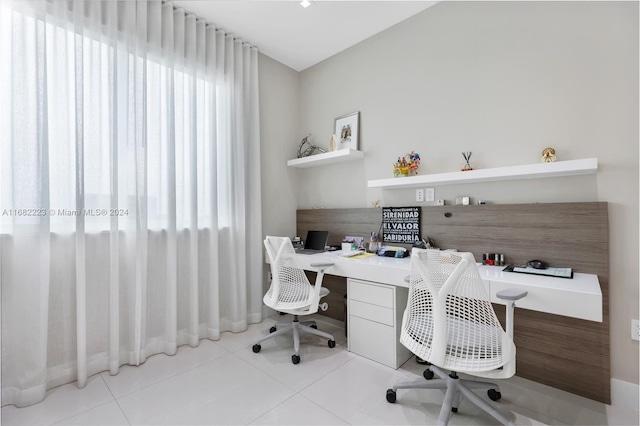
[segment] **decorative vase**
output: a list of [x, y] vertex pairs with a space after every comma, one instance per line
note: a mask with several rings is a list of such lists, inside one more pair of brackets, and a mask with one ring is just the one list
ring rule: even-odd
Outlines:
[[336, 142], [336, 136], [333, 134], [332, 134], [329, 141], [329, 152], [332, 152], [336, 150], [337, 143]]

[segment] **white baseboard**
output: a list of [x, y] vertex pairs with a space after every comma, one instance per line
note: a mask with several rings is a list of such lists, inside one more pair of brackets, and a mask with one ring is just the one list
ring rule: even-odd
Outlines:
[[640, 385], [612, 378], [611, 381], [611, 399], [612, 405], [629, 408], [640, 411]]

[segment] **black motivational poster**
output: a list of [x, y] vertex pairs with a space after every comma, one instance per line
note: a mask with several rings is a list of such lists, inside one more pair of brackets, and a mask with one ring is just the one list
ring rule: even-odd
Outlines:
[[421, 207], [383, 207], [383, 239], [384, 243], [399, 243], [412, 244], [416, 241], [421, 240], [420, 227], [420, 217]]

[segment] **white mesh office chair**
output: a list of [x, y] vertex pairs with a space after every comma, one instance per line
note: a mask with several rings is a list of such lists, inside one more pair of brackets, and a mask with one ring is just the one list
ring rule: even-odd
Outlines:
[[294, 353], [292, 357], [293, 364], [298, 364], [300, 360], [299, 349], [301, 332], [320, 336], [328, 339], [328, 346], [331, 348], [335, 347], [335, 341], [332, 335], [317, 329], [315, 322], [311, 321], [300, 322], [297, 316], [315, 314], [319, 308], [327, 310], [327, 303], [320, 304], [320, 299], [329, 294], [329, 290], [321, 286], [325, 270], [334, 263], [321, 263], [311, 264], [312, 267], [318, 268], [315, 286], [311, 285], [303, 269], [299, 267], [291, 240], [287, 237], [275, 237], [267, 236], [264, 242], [271, 269], [272, 277], [271, 285], [263, 299], [266, 305], [279, 312], [292, 314], [294, 318], [292, 323], [279, 323], [270, 329], [270, 334], [259, 340], [253, 347], [254, 354], [260, 352], [262, 342], [282, 334], [292, 332], [294, 343]]
[[[386, 397], [388, 402], [395, 402], [397, 389], [447, 389], [437, 423], [446, 425], [451, 412], [457, 412], [461, 394], [503, 424], [513, 424], [512, 421], [474, 393], [471, 389], [488, 389], [488, 397], [496, 402], [501, 396], [498, 385], [488, 382], [458, 379], [457, 372], [487, 378], [507, 378], [515, 375], [515, 346], [512, 339], [514, 301], [525, 296], [526, 292], [507, 290], [499, 293], [498, 297], [509, 300], [507, 308], [507, 333], [503, 330], [495, 314], [471, 253], [447, 252], [436, 250], [423, 250], [414, 248], [412, 252], [408, 302], [403, 318], [400, 342], [418, 357], [431, 364], [423, 374], [425, 380], [399, 383], [387, 391]], [[434, 373], [440, 378], [433, 381]]]

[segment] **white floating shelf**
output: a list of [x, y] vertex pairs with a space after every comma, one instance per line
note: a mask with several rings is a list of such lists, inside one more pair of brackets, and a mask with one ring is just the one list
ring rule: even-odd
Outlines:
[[313, 155], [306, 157], [293, 159], [287, 161], [287, 165], [291, 167], [306, 168], [324, 165], [344, 162], [357, 160], [364, 158], [364, 152], [362, 151], [351, 149], [343, 149], [335, 151]]
[[538, 163], [534, 164], [455, 172], [374, 180], [368, 181], [368, 188], [379, 188], [394, 189], [420, 187], [427, 185], [441, 185], [465, 183], [471, 183], [553, 177], [592, 174], [598, 170], [597, 158], [561, 161], [550, 163]]

